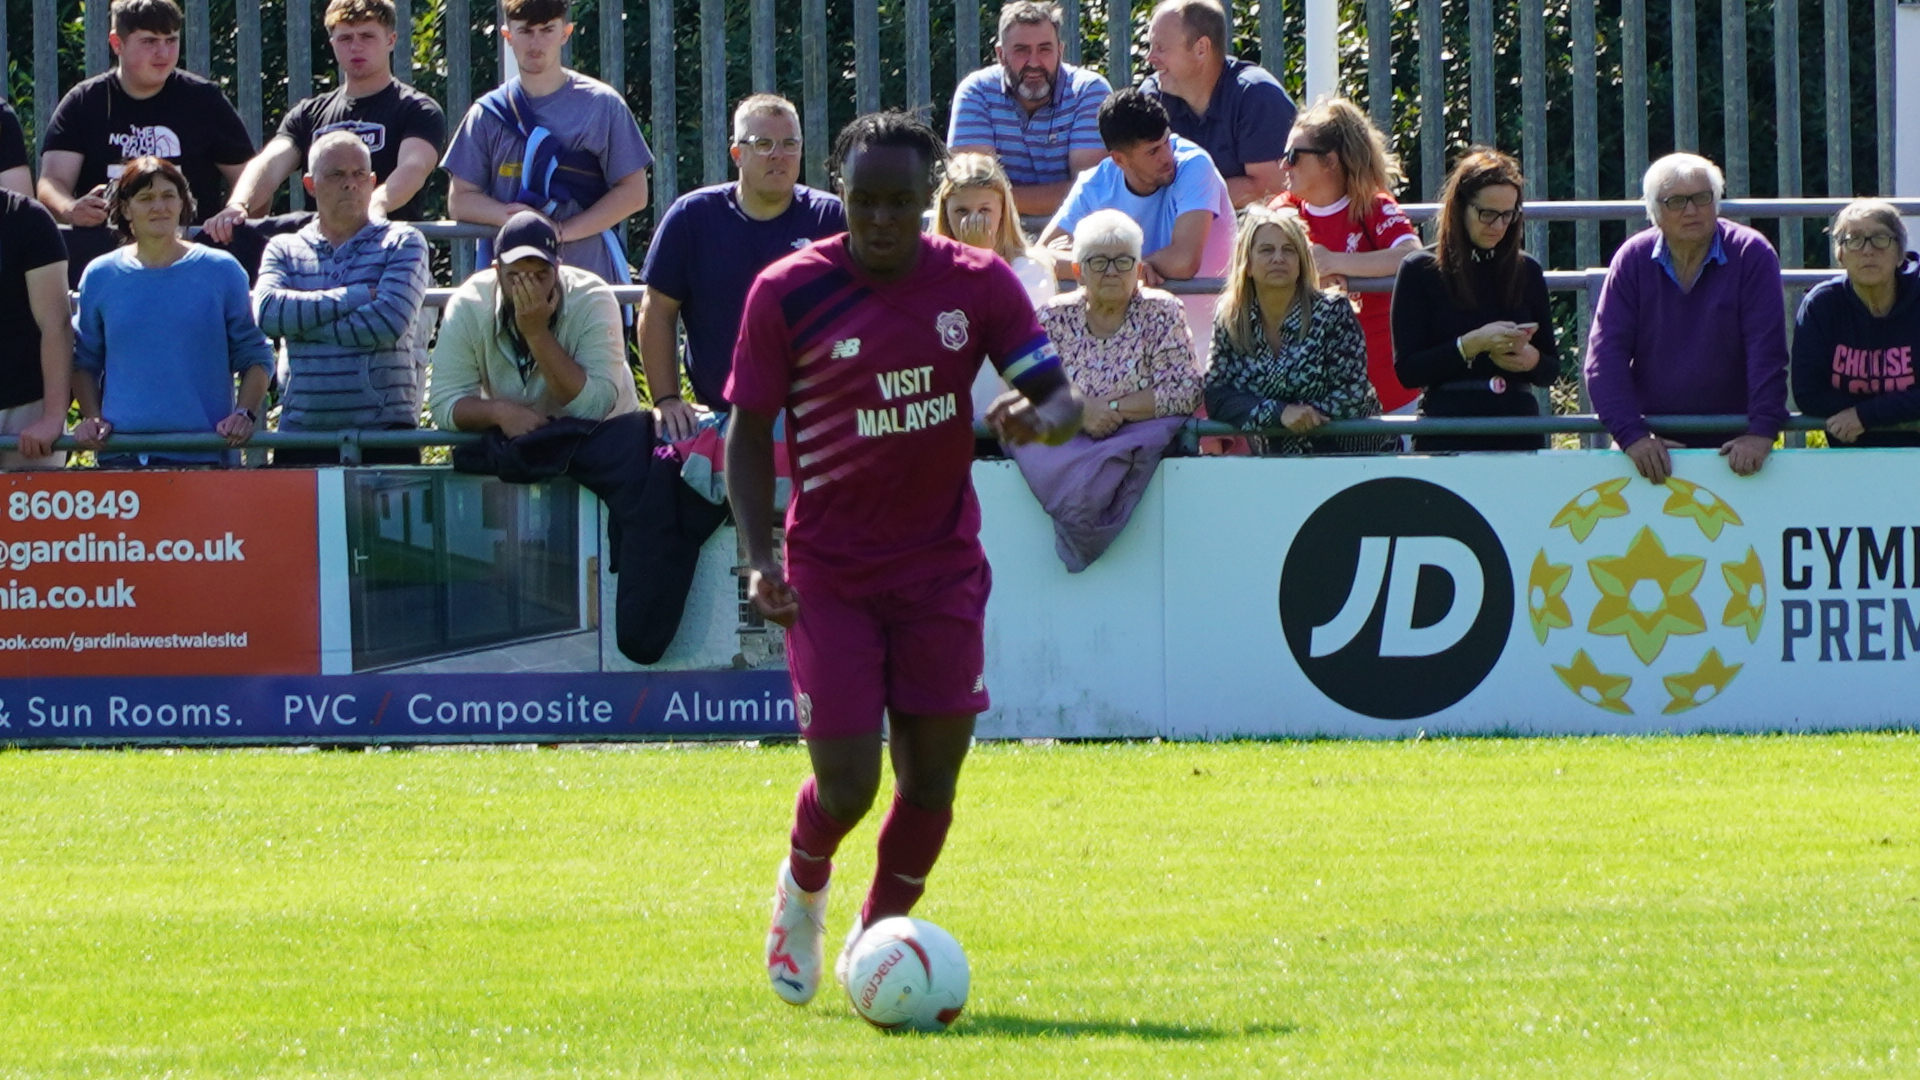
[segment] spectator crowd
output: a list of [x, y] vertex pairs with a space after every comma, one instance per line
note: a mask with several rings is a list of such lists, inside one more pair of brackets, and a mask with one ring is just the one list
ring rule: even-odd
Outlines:
[[[114, 66], [68, 91], [42, 134], [37, 179], [12, 107], [0, 107], [0, 434], [19, 437], [0, 468], [60, 467], [54, 441], [67, 433], [110, 466], [210, 464], [220, 455], [115, 451], [114, 433], [215, 432], [237, 448], [274, 417], [281, 432], [442, 428], [524, 437], [561, 418], [650, 417], [654, 442], [694, 447], [726, 427], [734, 347], [750, 290], [767, 266], [847, 229], [842, 199], [800, 183], [804, 139], [794, 105], [762, 93], [738, 103], [730, 148], [738, 180], [685, 193], [663, 212], [643, 257], [626, 250], [620, 225], [648, 205], [652, 151], [621, 93], [564, 65], [570, 0], [506, 0], [502, 32], [515, 72], [449, 127], [439, 104], [393, 76], [396, 16], [392, 0], [330, 0], [323, 21], [340, 71], [337, 88], [296, 104], [259, 151], [216, 84], [179, 69], [182, 13], [174, 0], [114, 0], [110, 20]], [[1248, 433], [1226, 449], [1277, 455], [1394, 450], [1396, 439], [1316, 437], [1327, 421], [1415, 411], [1433, 417], [1530, 416], [1563, 368], [1540, 261], [1520, 248], [1526, 179], [1512, 157], [1485, 146], [1463, 152], [1442, 188], [1434, 242], [1426, 246], [1394, 199], [1401, 166], [1384, 136], [1351, 101], [1328, 97], [1299, 110], [1272, 73], [1229, 53], [1229, 21], [1217, 0], [1164, 0], [1150, 13], [1144, 82], [1115, 90], [1099, 73], [1064, 61], [1058, 8], [1017, 0], [1001, 9], [992, 64], [958, 80], [929, 231], [995, 254], [1015, 270], [1086, 407], [1080, 435], [1065, 444], [1006, 448], [1056, 522], [1062, 561], [1081, 570], [1113, 540], [1185, 418], [1204, 414]], [[1673, 446], [1716, 446], [1742, 476], [1761, 470], [1794, 398], [1841, 445], [1920, 445], [1913, 348], [1920, 343], [1920, 283], [1900, 216], [1883, 201], [1856, 201], [1830, 227], [1840, 276], [1806, 294], [1789, 348], [1778, 257], [1761, 233], [1720, 216], [1725, 180], [1709, 160], [1677, 153], [1654, 162], [1643, 182], [1649, 226], [1618, 248], [1597, 296], [1583, 373], [1598, 417], [1644, 477], [1665, 480]], [[415, 227], [439, 168], [452, 218], [496, 230], [434, 327], [427, 242]], [[1743, 415], [1746, 429], [1731, 439], [1661, 434], [1646, 418], [1678, 413]], [[1412, 448], [1429, 452], [1542, 449], [1539, 436], [1419, 437]], [[271, 216], [273, 195], [296, 170], [314, 210]], [[1006, 385], [989, 369], [974, 386], [972, 415], [982, 419]], [[276, 465], [327, 465], [335, 452], [279, 449]], [[1347, 294], [1350, 279], [1395, 278], [1394, 291]], [[1197, 277], [1223, 280], [1219, 294], [1162, 290]], [[377, 463], [418, 463], [412, 449], [366, 452]], [[643, 299], [624, 310], [611, 286], [638, 283]], [[642, 407], [628, 343], [644, 375], [651, 410]]]

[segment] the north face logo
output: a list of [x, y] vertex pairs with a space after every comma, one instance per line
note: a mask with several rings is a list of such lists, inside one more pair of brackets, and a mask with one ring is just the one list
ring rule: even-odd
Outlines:
[[129, 160], [137, 157], [150, 156], [165, 158], [178, 158], [183, 152], [181, 139], [174, 130], [163, 125], [148, 127], [136, 127], [122, 133], [108, 134], [108, 141], [119, 150], [123, 158]]

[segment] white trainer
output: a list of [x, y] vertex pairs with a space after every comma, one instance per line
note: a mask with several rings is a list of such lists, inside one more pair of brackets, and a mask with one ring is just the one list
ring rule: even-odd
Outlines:
[[804, 892], [795, 884], [787, 861], [783, 860], [778, 873], [773, 915], [766, 941], [766, 959], [769, 978], [774, 992], [786, 1002], [798, 1006], [807, 1004], [815, 996], [824, 959], [824, 942], [828, 887], [812, 893]]
[[852, 953], [865, 928], [857, 917], [854, 923], [850, 928], [843, 946], [836, 960], [834, 971], [838, 984], [844, 988], [847, 982]]

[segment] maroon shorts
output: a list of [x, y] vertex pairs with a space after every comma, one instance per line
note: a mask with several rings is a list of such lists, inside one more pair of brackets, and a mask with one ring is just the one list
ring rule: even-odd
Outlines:
[[990, 706], [984, 683], [984, 615], [992, 577], [984, 559], [976, 567], [865, 596], [842, 596], [816, 583], [799, 587], [799, 614], [787, 637], [787, 657], [801, 734], [819, 738], [835, 738], [879, 733], [887, 709], [914, 715], [976, 714]]

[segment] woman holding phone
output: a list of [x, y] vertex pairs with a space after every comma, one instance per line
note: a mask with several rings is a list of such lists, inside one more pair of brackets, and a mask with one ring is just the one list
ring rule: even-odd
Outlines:
[[[1442, 188], [1437, 243], [1405, 260], [1398, 271], [1391, 309], [1394, 368], [1403, 385], [1423, 388], [1420, 415], [1435, 417], [1540, 415], [1532, 387], [1552, 385], [1561, 370], [1543, 273], [1538, 261], [1520, 250], [1523, 177], [1514, 159], [1492, 148], [1474, 147], [1457, 164]], [[1416, 436], [1413, 449], [1420, 452], [1545, 449], [1545, 435]]]

